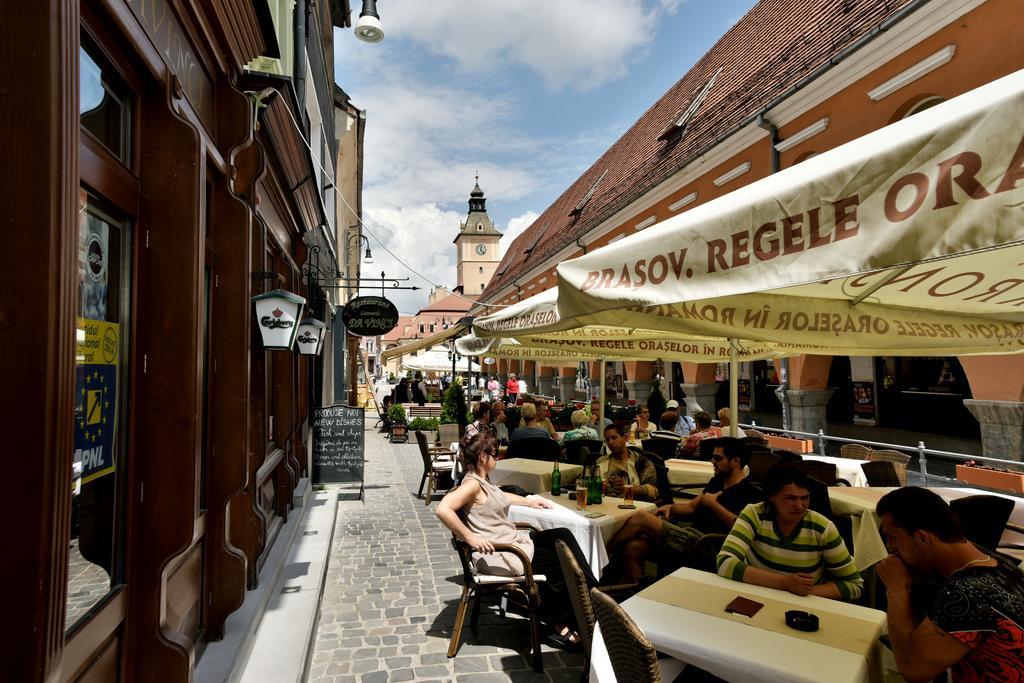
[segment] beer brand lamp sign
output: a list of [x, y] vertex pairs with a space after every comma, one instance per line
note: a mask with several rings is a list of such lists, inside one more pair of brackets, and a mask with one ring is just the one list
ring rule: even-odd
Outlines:
[[271, 350], [291, 350], [297, 336], [299, 319], [306, 301], [303, 297], [281, 289], [276, 289], [269, 292], [252, 297], [255, 306], [257, 322], [262, 336], [264, 348]]
[[346, 304], [342, 312], [342, 318], [348, 332], [357, 336], [374, 336], [386, 334], [397, 325], [399, 314], [393, 303], [383, 297], [377, 296], [364, 296], [353, 299]]
[[326, 324], [323, 322], [314, 318], [305, 318], [298, 326], [298, 333], [296, 339], [296, 343], [299, 353], [303, 355], [317, 355], [320, 353], [325, 336]]

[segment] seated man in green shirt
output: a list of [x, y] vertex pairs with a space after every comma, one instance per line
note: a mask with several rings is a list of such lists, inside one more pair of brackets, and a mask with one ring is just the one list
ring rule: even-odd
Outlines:
[[768, 470], [764, 487], [766, 499], [763, 503], [749, 505], [740, 512], [717, 558], [718, 573], [722, 576], [747, 583], [781, 589], [801, 596], [810, 594], [834, 599], [853, 600], [861, 596], [863, 581], [848, 550], [831, 520], [810, 508], [810, 483], [807, 476], [789, 464], [778, 464]]
[[626, 579], [635, 581], [644, 575], [645, 562], [652, 557], [657, 559], [659, 574], [665, 575], [689, 563], [693, 547], [702, 536], [713, 533], [727, 533], [741, 510], [749, 504], [760, 501], [762, 496], [759, 490], [750, 483], [744, 472], [748, 454], [744, 445], [739, 439], [723, 437], [711, 441], [713, 451], [712, 462], [715, 474], [701, 494], [689, 501], [660, 507], [652, 513], [641, 511], [632, 516], [608, 543], [609, 555], [620, 550]]

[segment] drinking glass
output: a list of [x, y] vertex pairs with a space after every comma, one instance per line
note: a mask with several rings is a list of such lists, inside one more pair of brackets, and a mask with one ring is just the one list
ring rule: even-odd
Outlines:
[[576, 489], [575, 489], [577, 509], [580, 510], [587, 509], [588, 489], [583, 477], [581, 477], [576, 480]]
[[632, 505], [634, 500], [634, 484], [626, 482], [623, 486], [623, 497], [625, 505]]

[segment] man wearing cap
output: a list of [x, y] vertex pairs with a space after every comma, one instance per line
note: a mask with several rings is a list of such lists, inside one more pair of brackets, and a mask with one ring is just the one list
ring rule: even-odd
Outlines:
[[685, 437], [689, 435], [692, 430], [695, 429], [695, 424], [692, 418], [685, 414], [685, 410], [681, 410], [679, 402], [673, 398], [666, 405], [666, 410], [678, 413], [678, 420], [674, 428], [675, 433], [681, 437]]

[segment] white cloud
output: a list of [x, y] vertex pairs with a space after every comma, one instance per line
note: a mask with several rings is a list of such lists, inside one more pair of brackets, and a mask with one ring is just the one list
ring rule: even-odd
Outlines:
[[[388, 291], [389, 285], [385, 287], [386, 296], [394, 301], [399, 310], [405, 313], [414, 313], [426, 305], [426, 294], [433, 283], [451, 288], [455, 286], [455, 249], [452, 241], [463, 216], [453, 211], [446, 211], [431, 203], [399, 207], [378, 207], [366, 209], [364, 218], [374, 259], [373, 265], [362, 265], [362, 277], [377, 277], [382, 270], [392, 277], [410, 277], [409, 282], [402, 282], [403, 287], [413, 285], [420, 287], [420, 291], [396, 290]], [[426, 279], [413, 274], [380, 246], [378, 240], [404, 262], [423, 275]]]
[[539, 213], [530, 210], [509, 220], [507, 227], [501, 239], [499, 244], [502, 257], [506, 254], [509, 247], [521, 233], [538, 219]]
[[645, 2], [614, 0], [491, 0], [472, 2], [461, 0], [391, 0], [380, 9], [385, 31], [396, 39], [406, 39], [421, 44], [433, 53], [451, 58], [464, 70], [477, 73], [505, 64], [524, 66], [536, 72], [550, 89], [589, 90], [625, 75], [630, 62], [644, 55], [661, 17], [677, 9], [682, 0], [649, 0]]

